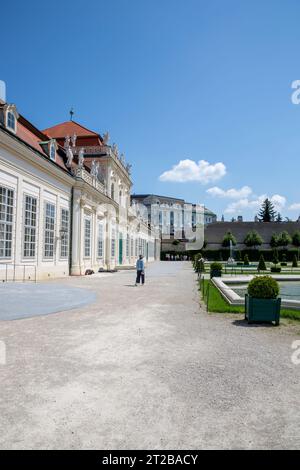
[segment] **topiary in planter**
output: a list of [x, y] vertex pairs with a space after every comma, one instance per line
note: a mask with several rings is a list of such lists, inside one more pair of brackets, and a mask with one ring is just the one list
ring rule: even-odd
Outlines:
[[212, 262], [210, 266], [210, 278], [217, 277], [221, 277], [222, 273], [222, 269], [223, 267], [221, 263], [217, 262]]
[[245, 319], [247, 319], [249, 323], [257, 321], [258, 322], [276, 322], [274, 323], [279, 326], [280, 316], [281, 298], [278, 298], [279, 292], [279, 286], [277, 281], [270, 276], [259, 276], [250, 281], [248, 288], [248, 294], [245, 295]]
[[261, 255], [259, 260], [258, 269], [257, 267], [258, 271], [265, 271], [267, 270], [265, 262], [264, 257], [265, 256]]
[[257, 276], [249, 282], [248, 288], [248, 292], [249, 296], [257, 298], [266, 299], [273, 299], [278, 297], [279, 291], [279, 287], [278, 283], [275, 279], [270, 276]]

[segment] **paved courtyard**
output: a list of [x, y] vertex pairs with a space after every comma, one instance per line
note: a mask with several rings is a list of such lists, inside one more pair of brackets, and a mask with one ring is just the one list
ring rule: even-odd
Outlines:
[[[300, 367], [291, 362], [292, 342], [300, 338], [298, 326], [283, 325], [278, 328], [266, 326], [247, 326], [240, 316], [216, 314], [210, 315], [200, 308], [195, 276], [189, 263], [166, 262], [151, 265], [147, 270], [147, 284], [143, 287], [133, 287], [134, 271], [127, 271], [82, 278], [69, 278], [58, 283], [65, 289], [82, 289], [82, 294], [92, 303], [75, 309], [11, 321], [0, 321], [0, 340], [6, 343], [7, 365], [0, 365], [0, 445], [1, 449], [24, 448], [107, 448], [111, 449], [150, 448], [174, 449], [179, 448], [300, 448]], [[57, 286], [57, 282], [49, 282], [49, 287]]]

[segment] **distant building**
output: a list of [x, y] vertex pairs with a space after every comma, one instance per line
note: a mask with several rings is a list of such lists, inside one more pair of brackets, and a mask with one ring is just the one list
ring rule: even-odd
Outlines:
[[[149, 227], [151, 227], [154, 222], [152, 219], [154, 213], [158, 213], [158, 224], [161, 233], [162, 231], [162, 227], [168, 227], [170, 238], [163, 237], [161, 241], [162, 245], [161, 247], [162, 251], [181, 251], [185, 250], [186, 242], [188, 241], [184, 230], [185, 222], [184, 217], [188, 217], [185, 213], [185, 206], [190, 208], [188, 216], [189, 218], [191, 215], [191, 225], [194, 230], [199, 223], [206, 225], [216, 222], [217, 218], [216, 214], [205, 207], [203, 214], [199, 215], [196, 209], [196, 204], [188, 203], [183, 199], [151, 194], [132, 194], [131, 199], [133, 205], [139, 203], [146, 207]], [[157, 207], [157, 211], [152, 209]]]

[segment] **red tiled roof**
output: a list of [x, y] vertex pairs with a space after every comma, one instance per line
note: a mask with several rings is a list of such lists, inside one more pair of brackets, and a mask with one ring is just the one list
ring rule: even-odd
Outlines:
[[48, 157], [48, 156], [44, 151], [39, 142], [48, 140], [47, 136], [46, 136], [42, 139], [30, 130], [23, 124], [21, 119], [19, 119], [17, 125], [17, 130], [16, 135], [22, 140], [43, 154]]
[[[30, 122], [21, 115], [19, 114], [17, 125], [16, 136], [25, 143], [49, 159], [49, 155], [45, 151], [44, 147], [40, 143], [50, 141], [49, 136], [42, 132], [38, 129]], [[56, 151], [56, 157], [55, 162], [62, 168], [66, 171], [66, 168], [63, 157]], [[0, 103], [0, 106], [2, 109], [5, 103]]]
[[55, 138], [63, 138], [68, 135], [71, 136], [75, 133], [79, 137], [97, 137], [101, 140], [100, 135], [88, 129], [74, 121], [67, 121], [46, 129], [42, 132], [49, 136]]

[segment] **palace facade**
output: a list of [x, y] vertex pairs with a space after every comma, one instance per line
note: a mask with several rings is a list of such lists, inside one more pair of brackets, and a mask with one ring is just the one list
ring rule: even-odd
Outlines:
[[130, 199], [132, 184], [130, 166], [119, 152], [116, 145], [110, 145], [108, 133], [103, 136], [71, 120], [41, 131], [19, 114], [16, 106], [0, 99], [0, 280], [18, 279], [23, 280], [44, 279], [74, 275], [83, 275], [88, 271], [110, 270], [134, 266], [139, 254], [143, 254], [148, 262], [160, 258], [160, 238], [158, 233], [147, 219], [137, 212]]

